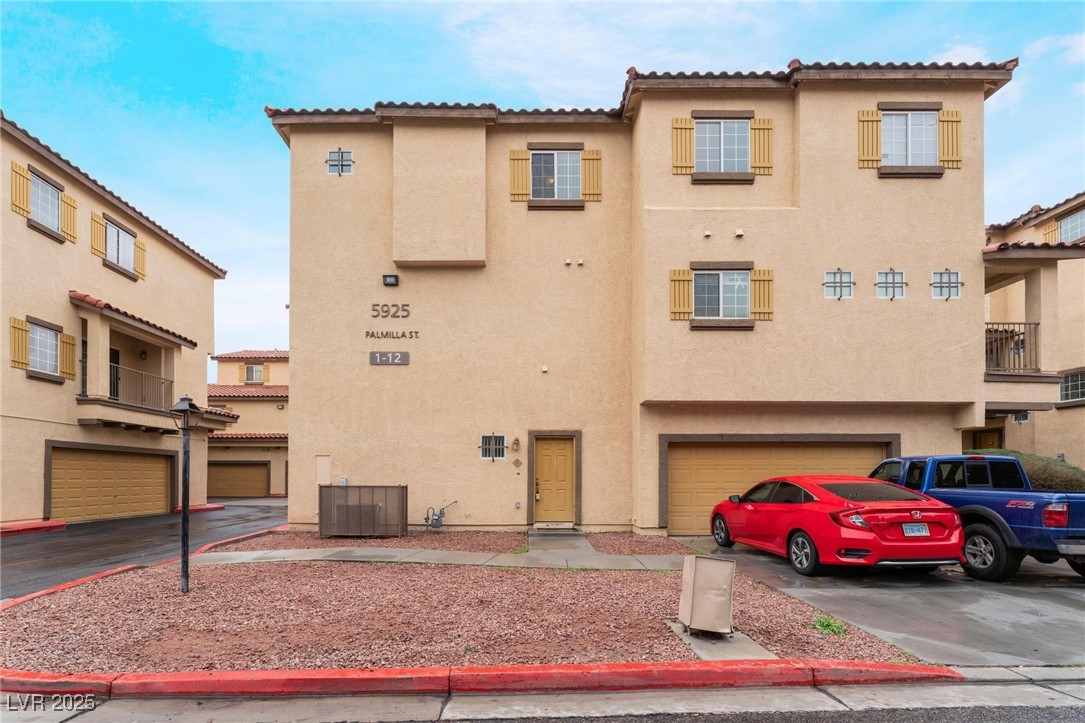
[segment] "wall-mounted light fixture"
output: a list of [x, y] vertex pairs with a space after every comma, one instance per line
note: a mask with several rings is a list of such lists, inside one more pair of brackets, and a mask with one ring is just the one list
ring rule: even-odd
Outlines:
[[514, 437], [511, 443], [510, 447], [512, 451], [518, 451], [520, 448], [520, 441], [518, 437]]
[[148, 358], [148, 354], [146, 350], [141, 350], [139, 353], [139, 357], [141, 360], [145, 360]]
[[385, 274], [382, 278], [384, 286], [389, 286], [394, 287], [399, 285], [399, 278], [398, 274]]
[[282, 410], [285, 408], [284, 404], [277, 404], [276, 406], [277, 410]]

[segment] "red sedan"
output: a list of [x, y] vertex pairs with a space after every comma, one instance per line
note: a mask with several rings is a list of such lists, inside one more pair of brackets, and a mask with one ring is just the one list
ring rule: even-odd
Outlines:
[[803, 575], [817, 575], [824, 565], [903, 567], [929, 572], [942, 565], [963, 563], [961, 521], [955, 509], [937, 500], [901, 486], [864, 477], [835, 475], [831, 476], [791, 476], [765, 480], [741, 496], [734, 495], [716, 505], [710, 516], [714, 539], [720, 547], [731, 547], [737, 541], [787, 557], [796, 571]]

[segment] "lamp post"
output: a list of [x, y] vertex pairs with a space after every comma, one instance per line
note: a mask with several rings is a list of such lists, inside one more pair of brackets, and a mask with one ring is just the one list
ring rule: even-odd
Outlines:
[[187, 593], [189, 586], [189, 499], [190, 477], [190, 433], [199, 426], [203, 413], [188, 395], [184, 395], [170, 410], [176, 426], [182, 433], [182, 460], [181, 543], [182, 547], [181, 566], [181, 593]]

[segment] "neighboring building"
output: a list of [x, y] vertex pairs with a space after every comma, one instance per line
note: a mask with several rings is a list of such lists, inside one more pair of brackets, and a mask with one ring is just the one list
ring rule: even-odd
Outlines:
[[217, 383], [207, 385], [208, 400], [211, 407], [239, 414], [240, 420], [225, 431], [212, 433], [209, 438], [208, 497], [243, 497], [286, 496], [288, 486], [288, 434], [287, 415], [289, 399], [288, 361], [290, 352], [283, 350], [245, 350], [212, 356], [217, 363]]
[[[1007, 223], [989, 225], [986, 257], [996, 261], [1002, 273], [988, 282], [988, 371], [1009, 372], [1060, 387], [1059, 399], [1052, 405], [1038, 405], [989, 420], [990, 428], [975, 433], [978, 447], [1002, 447], [1054, 457], [1061, 454], [1067, 462], [1085, 468], [1085, 191], [1047, 208], [1036, 206]], [[1052, 309], [1045, 303], [1052, 284], [1057, 284], [1057, 307]], [[1057, 370], [1057, 374], [1042, 374], [1039, 370]]]
[[[3, 174], [2, 308], [9, 327], [3, 346], [5, 360], [0, 401], [2, 459], [0, 463], [1, 521], [8, 523], [87, 520], [170, 512], [179, 502], [181, 440], [168, 410], [184, 393], [205, 404], [206, 357], [213, 342], [213, 282], [226, 272], [12, 121], [0, 117], [3, 154], [11, 169]], [[205, 503], [207, 430], [223, 429], [235, 416], [212, 411], [191, 438], [191, 503], [194, 507]]]
[[[885, 454], [959, 452], [973, 430], [984, 429], [989, 402], [1025, 406], [1057, 400], [1057, 386], [984, 379], [983, 102], [1011, 79], [1016, 64], [801, 64], [776, 73], [630, 73], [615, 110], [500, 110], [492, 105], [380, 103], [367, 110], [266, 110], [291, 152], [291, 351], [296, 395], [290, 430], [294, 470], [288, 520], [299, 530], [316, 525], [318, 484], [408, 485], [410, 523], [420, 524], [427, 509], [453, 501], [445, 524], [503, 528], [537, 524], [675, 534], [706, 534], [712, 504], [768, 476], [788, 472], [869, 472]], [[1054, 307], [1054, 289], [1044, 285], [1044, 314]]]

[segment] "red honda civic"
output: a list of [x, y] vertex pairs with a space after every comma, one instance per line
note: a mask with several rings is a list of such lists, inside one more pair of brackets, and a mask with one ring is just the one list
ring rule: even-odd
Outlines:
[[798, 574], [817, 575], [825, 565], [904, 567], [923, 572], [934, 571], [938, 566], [963, 563], [963, 541], [960, 517], [953, 507], [899, 485], [857, 476], [836, 475], [828, 476], [788, 476], [761, 481], [742, 496], [733, 495], [715, 506], [710, 517], [714, 539], [720, 547], [732, 547], [736, 541], [787, 557]]

